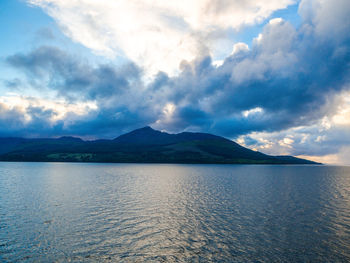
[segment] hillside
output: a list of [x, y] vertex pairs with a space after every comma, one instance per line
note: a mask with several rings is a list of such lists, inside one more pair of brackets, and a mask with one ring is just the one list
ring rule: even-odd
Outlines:
[[145, 127], [120, 136], [113, 140], [106, 140], [84, 141], [78, 138], [70, 137], [63, 137], [56, 139], [35, 139], [13, 138], [0, 138], [0, 161], [28, 161], [59, 162], [101, 162], [124, 163], [207, 163], [230, 164], [317, 164], [314, 162], [289, 156], [271, 156], [248, 149], [228, 139], [210, 134], [204, 133], [195, 133], [185, 132], [177, 134], [171, 134], [155, 130], [150, 127]]

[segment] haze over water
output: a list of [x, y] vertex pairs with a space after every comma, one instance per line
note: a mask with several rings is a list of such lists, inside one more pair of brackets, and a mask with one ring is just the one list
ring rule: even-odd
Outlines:
[[350, 262], [350, 167], [312, 166], [204, 165], [108, 164], [31, 163], [0, 163], [0, 262], [203, 262]]

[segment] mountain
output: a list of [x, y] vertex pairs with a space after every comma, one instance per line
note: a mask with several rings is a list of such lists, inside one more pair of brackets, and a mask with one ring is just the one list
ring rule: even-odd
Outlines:
[[14, 138], [0, 138], [0, 161], [17, 161], [90, 162], [137, 163], [207, 163], [230, 164], [317, 164], [314, 162], [289, 156], [272, 156], [268, 155], [248, 149], [232, 141], [222, 137], [205, 133], [197, 133], [185, 132], [177, 134], [171, 134], [155, 130], [148, 126], [117, 137], [113, 140], [105, 140], [85, 141], [79, 138], [71, 137], [63, 137], [56, 139], [36, 139]]

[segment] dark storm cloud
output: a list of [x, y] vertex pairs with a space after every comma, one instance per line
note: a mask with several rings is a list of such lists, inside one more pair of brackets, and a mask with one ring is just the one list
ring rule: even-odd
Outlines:
[[[287, 22], [281, 22], [275, 21], [264, 28], [261, 39], [256, 40], [251, 50], [235, 54], [227, 58], [222, 66], [215, 68], [208, 62], [209, 58], [198, 61], [186, 67], [180, 76], [172, 80], [173, 86], [177, 88], [173, 99], [176, 103], [178, 98], [185, 99], [193, 107], [204, 109], [212, 123], [211, 129], [218, 133], [233, 136], [254, 131], [275, 131], [297, 126], [311, 124], [326, 114], [331, 113], [336, 105], [329, 103], [333, 99], [333, 95], [337, 94], [348, 87], [349, 80], [350, 42], [349, 34], [339, 34], [335, 40], [333, 35], [324, 34], [315, 30], [317, 25], [305, 23], [297, 31]], [[264, 115], [260, 114], [259, 118], [244, 117], [240, 113], [258, 107], [264, 109]], [[345, 16], [336, 18], [341, 21]], [[349, 4], [345, 7], [350, 11]], [[170, 81], [166, 80], [169, 86]], [[188, 119], [192, 119], [189, 114]]]
[[95, 68], [90, 66], [87, 62], [78, 59], [66, 53], [59, 48], [48, 46], [44, 46], [34, 50], [28, 54], [17, 54], [7, 58], [7, 62], [14, 67], [24, 70], [30, 80], [37, 88], [42, 89], [46, 88], [57, 91], [59, 96], [65, 97], [72, 100], [77, 99], [93, 100], [100, 98], [114, 96], [123, 92], [123, 90], [130, 88], [130, 84], [135, 85], [135, 81], [138, 81], [141, 73], [140, 69], [130, 63], [117, 70], [112, 65], [101, 65]]
[[[182, 61], [179, 76], [171, 77], [161, 71], [147, 86], [143, 81], [143, 70], [131, 63], [121, 67], [110, 65], [93, 66], [54, 47], [41, 47], [28, 54], [17, 54], [8, 58], [7, 63], [26, 72], [29, 81], [38, 89], [55, 91], [58, 97], [63, 97], [72, 102], [81, 101], [95, 101], [98, 108], [79, 118], [72, 113], [67, 115], [69, 125], [61, 126], [59, 133], [111, 137], [125, 131], [152, 123], [157, 128], [173, 131], [192, 130], [204, 131], [232, 137], [256, 131], [279, 131], [298, 126], [315, 124], [322, 117], [335, 111], [337, 106], [333, 102], [335, 96], [349, 87], [350, 59], [350, 26], [348, 20], [350, 5], [347, 1], [337, 0], [328, 6], [328, 2], [320, 7], [310, 0], [301, 2], [300, 11], [304, 22], [297, 30], [287, 22], [275, 20], [265, 26], [261, 36], [255, 40], [250, 50], [243, 49], [227, 57], [221, 67], [214, 67], [210, 56], [200, 57], [190, 62]], [[175, 106], [173, 112], [169, 113], [164, 112], [164, 107], [170, 103]], [[330, 16], [325, 10], [330, 7], [337, 16]], [[54, 127], [52, 134], [57, 133], [58, 129]], [[35, 125], [39, 125], [39, 117]], [[44, 116], [43, 123], [48, 119]]]
[[[304, 27], [296, 31], [288, 23], [284, 22], [265, 26], [262, 40], [255, 43], [251, 51], [227, 58], [223, 65], [218, 68], [213, 68], [210, 63], [198, 63], [194, 68], [186, 69], [175, 81], [176, 90], [182, 93], [177, 93], [175, 98], [186, 98], [192, 106], [196, 105], [200, 108], [208, 108], [214, 124], [213, 129], [228, 135], [242, 134], [251, 131], [270, 131], [284, 129], [290, 127], [308, 124], [318, 119], [331, 110], [333, 105], [326, 103], [336, 94], [346, 87], [349, 80], [350, 43], [348, 35], [339, 37], [337, 46], [330, 42], [328, 38], [322, 38], [314, 33], [306, 34]], [[256, 119], [243, 118], [239, 113], [257, 107], [264, 109], [265, 115]]]

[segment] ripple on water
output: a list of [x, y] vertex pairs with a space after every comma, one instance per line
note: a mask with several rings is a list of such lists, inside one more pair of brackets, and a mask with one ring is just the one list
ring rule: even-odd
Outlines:
[[10, 163], [0, 163], [0, 261], [7, 262], [216, 262], [350, 262], [350, 167], [305, 166], [174, 165], [49, 164]]

